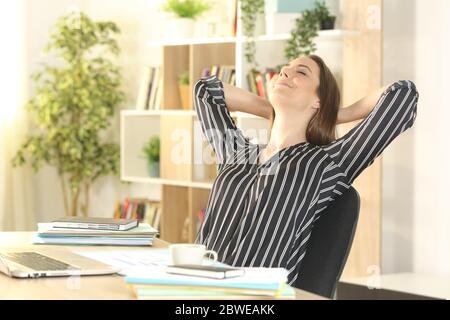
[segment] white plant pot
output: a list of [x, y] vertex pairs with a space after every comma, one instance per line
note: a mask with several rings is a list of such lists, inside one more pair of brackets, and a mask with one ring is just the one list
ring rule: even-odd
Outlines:
[[195, 22], [193, 19], [187, 18], [176, 18], [172, 20], [170, 27], [171, 28], [170, 33], [172, 38], [177, 39], [181, 39], [192, 38], [194, 37], [195, 29]]

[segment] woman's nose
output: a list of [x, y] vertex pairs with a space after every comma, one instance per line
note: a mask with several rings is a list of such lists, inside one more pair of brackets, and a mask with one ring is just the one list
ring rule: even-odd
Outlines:
[[279, 76], [281, 77], [283, 76], [287, 78], [288, 78], [288, 74], [284, 68], [285, 67], [283, 67], [280, 72]]

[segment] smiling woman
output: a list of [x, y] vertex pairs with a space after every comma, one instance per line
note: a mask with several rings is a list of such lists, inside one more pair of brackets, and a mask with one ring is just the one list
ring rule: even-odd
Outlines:
[[[295, 287], [300, 268], [315, 221], [321, 216], [327, 207], [348, 189], [353, 182], [383, 151], [397, 136], [412, 126], [417, 114], [418, 93], [413, 82], [406, 80], [399, 81], [389, 86], [374, 99], [372, 95], [352, 105], [350, 115], [362, 115], [358, 110], [370, 111], [362, 122], [344, 136], [323, 145], [304, 140], [309, 118], [314, 116], [329, 101], [334, 114], [330, 116], [330, 125], [334, 127], [337, 121], [338, 106], [336, 93], [320, 90], [334, 90], [323, 84], [324, 77], [318, 65], [314, 66], [313, 61], [303, 60], [313, 70], [309, 75], [297, 74], [294, 65], [282, 69], [279, 80], [290, 85], [273, 89], [272, 104], [278, 112], [275, 119], [285, 126], [278, 136], [284, 145], [265, 161], [257, 162], [263, 145], [251, 143], [236, 126], [230, 115], [223, 82], [215, 76], [201, 78], [195, 85], [193, 93], [196, 111], [204, 134], [214, 149], [220, 165], [209, 197], [204, 220], [194, 242], [217, 252], [219, 261], [233, 266], [250, 267], [282, 267], [288, 270], [288, 284]], [[318, 78], [323, 89], [316, 90]], [[232, 99], [237, 108], [240, 103]], [[318, 117], [319, 125], [323, 119]], [[356, 118], [347, 117], [350, 121]]]
[[25, 24], [24, 5], [24, 0], [5, 2], [2, 6], [2, 10], [0, 14], [0, 31], [2, 42], [6, 44], [0, 54], [0, 86], [2, 90], [2, 104], [0, 108], [0, 230], [12, 231], [17, 230], [32, 230], [36, 224], [32, 212], [32, 193], [30, 187], [30, 170], [26, 168], [16, 170], [12, 168], [11, 160], [26, 129], [26, 121], [24, 107], [26, 100], [25, 90], [26, 86], [26, 76], [24, 70], [25, 53], [24, 28]]
[[[269, 87], [271, 91], [269, 99], [273, 107], [269, 121], [269, 148], [276, 149], [302, 141], [307, 141], [316, 145], [323, 145], [335, 140], [335, 130], [340, 102], [340, 91], [335, 77], [323, 60], [319, 56], [312, 55], [305, 57], [301, 57], [292, 61], [281, 69], [280, 74], [275, 77]], [[285, 135], [288, 131], [290, 136]]]

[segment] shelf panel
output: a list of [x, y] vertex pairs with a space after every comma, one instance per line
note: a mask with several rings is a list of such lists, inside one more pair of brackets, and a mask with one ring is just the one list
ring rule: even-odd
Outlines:
[[[138, 110], [128, 109], [126, 110], [122, 110], [121, 113], [124, 116], [196, 116], [196, 110]], [[241, 118], [264, 119], [258, 116], [247, 113], [241, 112], [230, 112], [230, 115], [234, 117]]]
[[[161, 40], [151, 41], [148, 42], [148, 46], [152, 47], [165, 46], [197, 45], [202, 44], [227, 43], [243, 43], [249, 41], [244, 37], [212, 37], [210, 38], [200, 38], [178, 39]], [[361, 33], [357, 31], [349, 30], [333, 29], [335, 30], [323, 30], [318, 32], [318, 40], [340, 39], [346, 36], [356, 36]], [[290, 33], [284, 33], [286, 34], [262, 35], [255, 37], [255, 42], [262, 41], [282, 41], [290, 39]]]
[[165, 179], [160, 178], [144, 177], [140, 177], [122, 176], [121, 179], [124, 182], [144, 183], [149, 184], [154, 184], [167, 185], [184, 187], [188, 187], [204, 189], [211, 189], [213, 182], [196, 182], [184, 181]]

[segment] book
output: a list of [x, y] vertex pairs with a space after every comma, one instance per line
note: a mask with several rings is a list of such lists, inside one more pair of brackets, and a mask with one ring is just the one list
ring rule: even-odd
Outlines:
[[163, 79], [161, 75], [159, 78], [159, 83], [157, 87], [157, 90], [155, 102], [155, 110], [161, 110], [162, 97], [163, 93]]
[[140, 270], [131, 270], [127, 274], [125, 279], [127, 284], [166, 285], [191, 286], [204, 286], [226, 288], [255, 289], [279, 291], [287, 280], [287, 270], [283, 268], [249, 267], [244, 267], [245, 271], [245, 275], [233, 278], [220, 279], [174, 274], [170, 274], [166, 272], [167, 266], [159, 267], [161, 266], [152, 267], [148, 266], [144, 269]]
[[278, 291], [251, 289], [219, 288], [212, 287], [188, 286], [164, 285], [129, 285], [136, 298], [140, 300], [153, 299], [159, 296], [164, 296], [164, 299], [196, 299], [200, 296], [204, 299], [216, 299], [219, 297], [226, 299], [250, 299], [254, 298], [259, 299], [295, 299], [295, 293], [294, 288], [286, 284]]
[[38, 223], [38, 231], [39, 235], [45, 237], [46, 235], [53, 236], [61, 235], [74, 236], [114, 236], [119, 237], [136, 236], [140, 236], [142, 237], [155, 235], [160, 232], [146, 223], [141, 223], [136, 227], [126, 231], [112, 230], [83, 229], [65, 228], [55, 228], [52, 223]]
[[244, 269], [229, 267], [224, 267], [201, 265], [191, 265], [187, 264], [185, 265], [171, 265], [167, 266], [166, 272], [168, 273], [189, 275], [203, 277], [221, 279], [243, 276], [245, 273]]
[[154, 220], [152, 226], [157, 229], [159, 230], [160, 219], [161, 213], [160, 208], [157, 208], [156, 207], [154, 215], [155, 213]]
[[255, 75], [255, 81], [257, 89], [258, 95], [261, 97], [266, 98], [265, 87], [264, 79], [262, 74], [260, 72], [256, 72]]
[[68, 217], [64, 217], [52, 221], [53, 227], [58, 228], [66, 228], [85, 229], [108, 230], [119, 230], [124, 231], [138, 226], [139, 221], [135, 219], [125, 219], [103, 218], [98, 218]]
[[153, 67], [147, 66], [144, 69], [144, 74], [143, 74], [141, 83], [140, 88], [138, 94], [136, 105], [136, 109], [141, 110], [145, 110], [148, 102], [149, 94], [149, 89], [153, 75], [154, 70]]
[[153, 242], [153, 238], [130, 238], [132, 239], [124, 238], [96, 237], [42, 237], [36, 234], [34, 234], [32, 238], [32, 244], [43, 244], [66, 245], [105, 245], [109, 246], [113, 245], [136, 246], [151, 246]]
[[155, 105], [156, 95], [159, 89], [160, 79], [160, 74], [161, 68], [159, 67], [155, 67], [152, 80], [152, 86], [149, 93], [149, 97], [148, 102], [147, 109], [151, 110], [155, 110], [157, 109]]

